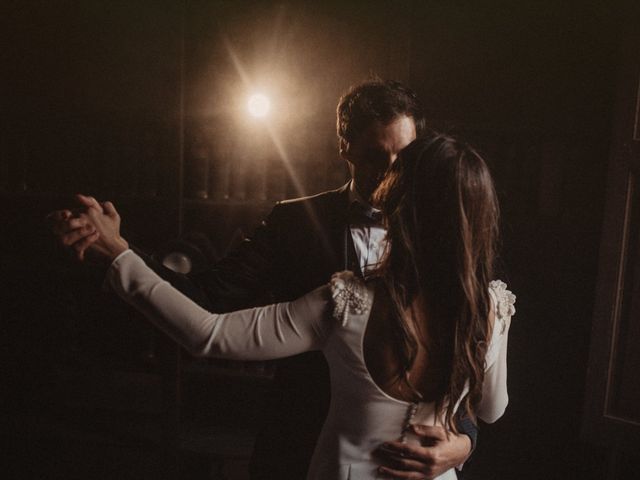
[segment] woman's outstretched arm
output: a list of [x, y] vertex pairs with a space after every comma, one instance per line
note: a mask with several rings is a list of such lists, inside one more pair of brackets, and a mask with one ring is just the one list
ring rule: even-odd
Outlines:
[[329, 287], [321, 287], [294, 301], [276, 304], [224, 314], [214, 314], [202, 308], [181, 293], [147, 267], [143, 260], [129, 249], [117, 256], [108, 271], [107, 278], [108, 283], [120, 297], [140, 311], [151, 321], [194, 355], [247, 360], [264, 360], [294, 355], [305, 351], [321, 349], [331, 327], [335, 322], [327, 321], [331, 299]]
[[331, 297], [329, 287], [322, 287], [295, 301], [224, 314], [214, 314], [202, 308], [169, 284], [148, 267], [141, 258], [128, 248], [128, 243], [120, 235], [120, 217], [111, 202], [106, 202], [90, 209], [79, 217], [96, 228], [88, 250], [94, 255], [111, 264], [107, 273], [107, 281], [120, 297], [140, 311], [150, 320], [195, 355], [250, 360], [263, 360], [288, 356], [310, 350], [320, 349], [333, 322], [324, 320]]

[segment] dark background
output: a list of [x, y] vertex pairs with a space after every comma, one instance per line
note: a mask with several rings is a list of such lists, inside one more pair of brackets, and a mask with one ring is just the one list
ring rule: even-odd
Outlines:
[[[519, 298], [510, 336], [509, 409], [497, 424], [481, 428], [478, 450], [465, 479], [604, 478], [613, 448], [580, 434], [614, 102], [625, 29], [633, 25], [634, 8], [623, 2], [360, 2], [156, 1], [66, 2], [4, 1], [1, 8], [0, 212], [2, 216], [1, 391], [5, 467], [10, 478], [167, 478], [177, 470], [183, 478], [206, 478], [211, 459], [232, 458], [228, 473], [241, 470], [271, 366], [196, 362], [185, 357], [135, 315], [100, 292], [98, 272], [73, 264], [49, 237], [42, 221], [47, 211], [70, 205], [72, 193], [85, 192], [114, 202], [121, 212], [128, 238], [152, 253], [162, 251], [169, 240], [199, 232], [209, 236], [212, 258], [224, 254], [265, 215], [276, 200], [338, 187], [346, 178], [335, 135], [335, 104], [347, 87], [374, 74], [403, 81], [419, 93], [432, 126], [465, 135], [484, 152], [494, 174], [503, 209], [503, 262], [508, 283]], [[246, 94], [256, 89], [270, 93], [274, 109], [266, 124], [248, 119], [243, 108]], [[199, 445], [198, 440], [220, 432], [230, 432], [227, 442], [239, 447], [231, 452]], [[636, 466], [637, 447], [623, 446], [622, 462], [630, 472]]]

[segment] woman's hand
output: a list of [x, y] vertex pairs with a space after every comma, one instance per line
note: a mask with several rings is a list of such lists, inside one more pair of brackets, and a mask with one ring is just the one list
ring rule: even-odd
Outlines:
[[95, 228], [95, 232], [73, 245], [81, 261], [84, 257], [85, 251], [103, 261], [109, 262], [113, 261], [116, 257], [129, 248], [127, 241], [120, 236], [120, 230], [121, 218], [111, 202], [98, 203], [93, 197], [87, 197], [82, 195], [78, 195], [79, 200], [88, 207], [85, 213], [80, 214], [79, 217], [89, 225], [91, 225]]

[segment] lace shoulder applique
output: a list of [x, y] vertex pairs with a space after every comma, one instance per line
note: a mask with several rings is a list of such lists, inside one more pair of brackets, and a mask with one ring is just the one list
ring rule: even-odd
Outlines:
[[341, 322], [342, 326], [347, 326], [349, 314], [362, 315], [369, 309], [369, 294], [363, 280], [358, 277], [352, 272], [348, 271], [333, 274], [330, 283], [331, 293], [334, 305], [333, 312], [333, 317]]
[[507, 289], [507, 285], [503, 282], [499, 280], [490, 281], [489, 287], [494, 296], [496, 303], [496, 320], [500, 322], [501, 326], [500, 334], [503, 334], [506, 328], [510, 322], [511, 318], [515, 313], [515, 308], [516, 296], [511, 291]]

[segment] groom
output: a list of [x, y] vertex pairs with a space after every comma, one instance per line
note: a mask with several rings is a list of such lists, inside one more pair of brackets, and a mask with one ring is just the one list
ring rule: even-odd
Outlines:
[[[209, 310], [220, 312], [251, 306], [258, 299], [269, 293], [277, 301], [289, 301], [327, 282], [334, 272], [349, 269], [364, 277], [379, 262], [384, 246], [384, 230], [370, 204], [370, 197], [398, 153], [424, 131], [424, 118], [415, 94], [400, 83], [388, 81], [369, 81], [353, 87], [340, 99], [337, 110], [337, 129], [341, 156], [347, 161], [352, 180], [341, 188], [313, 196], [278, 203], [252, 236], [210, 270], [187, 278], [169, 271], [145, 256], [145, 261], [164, 278]], [[280, 361], [265, 413], [268, 417], [256, 441], [250, 467], [252, 480], [267, 479], [303, 479], [328, 408], [330, 394], [328, 368], [320, 352], [310, 352]], [[463, 433], [447, 437], [441, 427], [423, 427], [416, 433], [424, 439], [422, 447], [408, 446], [390, 440], [378, 452], [390, 478], [416, 479], [433, 478], [449, 468], [462, 464], [469, 454], [478, 429], [463, 418], [458, 422]], [[73, 217], [69, 211], [53, 212], [54, 231], [63, 245], [73, 245], [80, 259], [92, 242], [92, 227]], [[78, 197], [87, 207], [100, 205], [90, 197]]]

